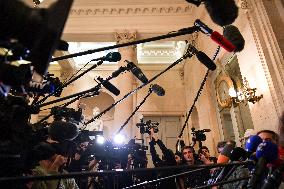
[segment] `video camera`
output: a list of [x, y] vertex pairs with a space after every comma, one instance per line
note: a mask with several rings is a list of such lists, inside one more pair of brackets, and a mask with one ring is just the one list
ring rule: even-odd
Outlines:
[[55, 106], [51, 108], [51, 114], [54, 115], [54, 119], [57, 120], [62, 120], [62, 118], [65, 118], [66, 121], [76, 122], [80, 122], [82, 117], [82, 111], [80, 108], [77, 112], [75, 109], [71, 108]]
[[192, 133], [191, 133], [193, 136], [192, 140], [195, 141], [205, 141], [206, 139], [206, 135], [203, 133], [212, 131], [210, 129], [196, 130], [194, 129], [196, 128], [193, 128], [191, 129]]
[[153, 129], [155, 134], [156, 133], [159, 131], [158, 126], [159, 126], [159, 122], [154, 122], [150, 120], [149, 120], [145, 122], [144, 123], [143, 117], [141, 120], [140, 118], [140, 123], [137, 123], [136, 125], [139, 129], [140, 127], [140, 132], [141, 134], [148, 133], [148, 134], [150, 133], [150, 129], [154, 128]]

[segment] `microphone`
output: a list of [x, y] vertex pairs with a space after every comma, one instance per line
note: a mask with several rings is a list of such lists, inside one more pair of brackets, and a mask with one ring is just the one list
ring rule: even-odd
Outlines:
[[48, 131], [49, 135], [52, 140], [55, 140], [59, 142], [67, 140], [72, 140], [78, 136], [79, 132], [79, 131], [78, 127], [74, 124], [69, 122], [59, 121], [55, 121], [49, 126]]
[[253, 153], [254, 153], [259, 145], [260, 144], [264, 141], [257, 135], [252, 135], [252, 137], [251, 135], [247, 141], [246, 140], [245, 147], [246, 151], [252, 154]]
[[238, 8], [236, 5], [234, 0], [205, 0], [205, 7], [209, 15], [213, 22], [220, 26], [224, 26], [227, 25], [232, 24], [238, 16]]
[[143, 74], [142, 70], [134, 64], [134, 63], [127, 60], [124, 61], [127, 62], [127, 66], [129, 70], [133, 73], [133, 75], [143, 83], [147, 83], [148, 81], [147, 77]]
[[239, 52], [243, 50], [244, 49], [245, 41], [242, 35], [237, 27], [232, 25], [228, 25], [227, 27], [226, 25], [223, 31], [223, 34], [226, 39], [227, 39], [236, 47], [234, 51], [237, 52]]
[[30, 81], [28, 86], [26, 87], [26, 91], [28, 92], [35, 93], [46, 94], [46, 93], [50, 94], [54, 92], [55, 88], [54, 84], [50, 83], [52, 82], [40, 83], [32, 81]]
[[209, 69], [209, 70], [214, 71], [216, 69], [216, 65], [215, 64], [205, 53], [201, 51], [197, 51], [196, 54], [197, 59]]
[[204, 23], [201, 20], [197, 19], [194, 24], [200, 28], [201, 32], [206, 33], [204, 34], [209, 35], [212, 40], [219, 45], [229, 52], [233, 52], [236, 48], [231, 42], [219, 33], [216, 31], [214, 31], [210, 28]]
[[90, 61], [99, 61], [97, 60], [112, 62], [116, 62], [121, 60], [121, 54], [118, 52], [109, 52], [107, 55], [99, 58], [93, 59]]
[[256, 188], [258, 183], [260, 182], [261, 177], [265, 171], [267, 162], [268, 163], [271, 163], [277, 160], [278, 158], [278, 146], [275, 144], [269, 141], [264, 141], [266, 142], [263, 142], [257, 147], [256, 154], [258, 161], [254, 170], [252, 173], [252, 175], [248, 182], [248, 188]]
[[151, 90], [157, 94], [159, 96], [164, 96], [165, 94], [165, 90], [160, 86], [156, 84], [154, 84], [151, 86]]
[[120, 94], [120, 90], [116, 88], [113, 84], [108, 81], [103, 79], [104, 78], [99, 77], [97, 78], [106, 89], [112, 93], [117, 96]]
[[238, 8], [236, 5], [234, 0], [185, 0], [188, 2], [197, 6], [198, 6], [203, 2], [205, 3], [205, 7], [209, 15], [213, 22], [220, 26], [223, 26], [228, 25], [233, 23], [238, 16]]

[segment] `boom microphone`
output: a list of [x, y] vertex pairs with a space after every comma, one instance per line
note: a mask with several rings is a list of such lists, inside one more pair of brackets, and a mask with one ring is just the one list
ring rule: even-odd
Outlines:
[[211, 18], [213, 22], [221, 26], [223, 26], [231, 24], [234, 22], [238, 15], [238, 8], [236, 5], [234, 0], [186, 0], [186, 1], [195, 5], [198, 6], [203, 2], [205, 3], [205, 7]]
[[235, 47], [235, 52], [239, 52], [243, 50], [244, 49], [245, 41], [242, 35], [237, 27], [232, 25], [228, 25], [227, 27], [226, 25], [223, 31], [223, 34], [225, 38], [229, 40], [236, 48]]
[[69, 122], [59, 121], [55, 121], [49, 126], [48, 131], [49, 135], [52, 140], [55, 140], [59, 142], [67, 140], [72, 140], [78, 136], [79, 132], [78, 127], [74, 124]]
[[133, 75], [143, 83], [147, 83], [148, 81], [147, 77], [144, 74], [141, 69], [134, 64], [134, 63], [127, 60], [124, 61], [127, 62], [127, 66], [129, 70], [133, 73]]
[[120, 94], [120, 90], [113, 85], [113, 84], [108, 81], [103, 79], [104, 78], [98, 77], [97, 79], [99, 80], [106, 89], [112, 93], [117, 96]]
[[105, 56], [99, 58], [93, 59], [91, 60], [93, 61], [97, 61], [99, 60], [111, 62], [116, 62], [121, 60], [121, 54], [118, 52], [110, 52]]
[[236, 48], [231, 42], [219, 33], [216, 31], [214, 31], [210, 28], [204, 23], [200, 20], [198, 19], [193, 23], [200, 28], [201, 32], [206, 33], [204, 34], [209, 35], [212, 40], [229, 52], [231, 52], [235, 50]]
[[206, 66], [209, 70], [214, 71], [216, 69], [216, 65], [215, 64], [205, 53], [201, 51], [197, 51], [196, 54], [196, 56], [200, 62]]
[[157, 94], [159, 96], [164, 96], [165, 94], [165, 90], [160, 86], [156, 84], [154, 84], [151, 86], [151, 90]]
[[232, 24], [238, 16], [238, 8], [236, 5], [234, 0], [205, 0], [205, 7], [207, 11], [213, 22], [220, 26], [224, 26], [227, 25]]

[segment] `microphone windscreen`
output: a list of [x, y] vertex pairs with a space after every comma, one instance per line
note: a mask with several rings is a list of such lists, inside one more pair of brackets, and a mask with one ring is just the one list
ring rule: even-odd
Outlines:
[[49, 126], [48, 131], [49, 135], [52, 140], [58, 141], [60, 142], [66, 140], [72, 140], [78, 136], [79, 132], [78, 127], [74, 124], [69, 122], [59, 121], [55, 121]]
[[240, 147], [237, 147], [235, 148], [231, 151], [230, 158], [231, 161], [242, 161], [246, 159], [247, 159], [247, 154], [246, 150]]
[[225, 38], [229, 40], [235, 47], [235, 52], [239, 52], [243, 50], [244, 49], [245, 41], [242, 35], [237, 27], [232, 25], [228, 25], [227, 27], [226, 25], [223, 31], [223, 34]]
[[196, 56], [201, 63], [205, 65], [208, 69], [212, 70], [212, 71], [216, 69], [216, 65], [215, 64], [204, 52], [200, 51], [199, 50], [196, 54]]
[[254, 136], [248, 137], [250, 138], [246, 141], [245, 146], [246, 151], [251, 152], [255, 152], [259, 144], [262, 143], [263, 140], [257, 135], [252, 135]]
[[156, 84], [153, 84], [151, 87], [152, 91], [154, 92], [159, 96], [164, 96], [165, 94], [165, 90], [160, 86]]
[[210, 38], [222, 47], [229, 52], [233, 52], [235, 49], [236, 48], [232, 43], [219, 33], [215, 31], [210, 35]]
[[120, 61], [121, 59], [121, 54], [118, 52], [109, 52], [104, 58], [105, 61], [114, 62]]
[[256, 157], [257, 159], [264, 158], [266, 159], [267, 163], [271, 163], [277, 160], [278, 158], [278, 146], [274, 143], [270, 141], [265, 141], [258, 145], [256, 152]]
[[238, 8], [236, 5], [234, 0], [205, 0], [205, 7], [207, 11], [213, 22], [219, 25], [219, 26], [223, 26], [228, 25], [233, 23], [238, 16]]

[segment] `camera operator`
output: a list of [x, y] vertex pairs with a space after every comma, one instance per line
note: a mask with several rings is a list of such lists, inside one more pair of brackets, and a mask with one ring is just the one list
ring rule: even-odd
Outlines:
[[[210, 171], [208, 170], [202, 170], [204, 171], [200, 171], [192, 173], [189, 175], [184, 176], [179, 179], [179, 183], [180, 189], [191, 188], [193, 188], [197, 186], [201, 186], [210, 179]], [[201, 165], [205, 163], [197, 157], [199, 156], [195, 153], [195, 152], [194, 148], [191, 146], [185, 146], [182, 150], [182, 159], [183, 165]]]
[[[41, 143], [35, 147], [34, 153], [38, 155], [39, 161], [39, 165], [33, 170], [33, 174], [39, 176], [49, 175], [63, 173], [67, 172], [63, 169], [68, 162], [68, 158], [70, 157], [70, 152], [74, 149], [69, 149], [75, 147], [70, 145], [72, 140], [78, 135], [75, 131], [78, 128], [74, 124], [61, 121], [57, 121], [52, 123], [49, 127], [49, 136], [46, 141]], [[32, 189], [54, 189], [58, 188], [71, 189], [78, 189], [75, 179], [71, 178], [71, 179], [47, 180], [37, 181], [32, 184]]]
[[215, 157], [211, 157], [209, 151], [209, 150], [206, 146], [202, 146], [198, 151], [199, 157], [201, 161], [205, 164], [217, 163], [217, 158]]
[[[166, 147], [162, 141], [155, 136], [154, 135], [154, 130], [152, 127], [149, 134], [150, 138], [149, 147], [150, 145], [150, 151], [153, 163], [155, 167], [174, 166], [178, 165], [177, 164], [173, 151], [167, 148]], [[176, 184], [174, 179], [169, 179], [166, 181], [161, 182], [159, 187], [157, 188], [174, 188], [172, 189], [176, 188]], [[155, 144], [157, 144], [161, 150], [163, 154], [163, 158], [161, 160], [159, 157], [157, 153], [155, 148]], [[167, 171], [169, 172], [164, 172], [158, 176], [160, 176], [163, 177], [175, 174], [175, 172], [171, 171]]]

